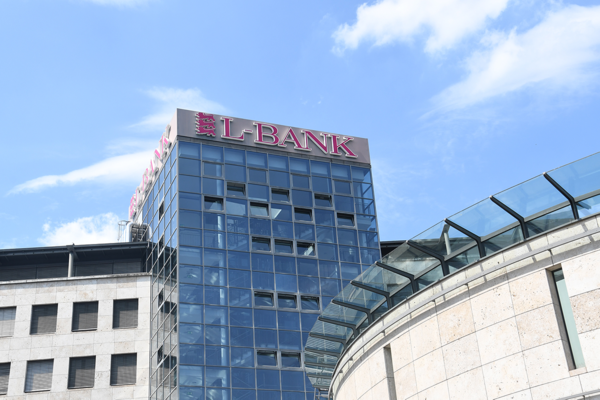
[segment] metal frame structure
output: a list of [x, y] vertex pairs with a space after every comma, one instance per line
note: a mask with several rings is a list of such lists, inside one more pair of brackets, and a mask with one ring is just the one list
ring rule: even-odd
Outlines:
[[311, 331], [305, 349], [306, 360], [305, 369], [314, 387], [321, 391], [316, 396], [324, 396], [328, 391], [335, 366], [340, 356], [364, 329], [375, 322], [384, 314], [410, 296], [445, 276], [493, 254], [498, 251], [560, 226], [600, 212], [600, 152], [538, 176], [490, 197], [444, 220], [422, 233], [402, 244], [371, 266], [342, 290], [324, 310]]

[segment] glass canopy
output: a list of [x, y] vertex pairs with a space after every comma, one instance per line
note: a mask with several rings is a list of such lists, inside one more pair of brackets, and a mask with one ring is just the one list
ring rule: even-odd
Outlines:
[[507, 247], [575, 220], [600, 212], [600, 152], [536, 177], [499, 193], [449, 217], [402, 244], [367, 269], [340, 292], [324, 310], [312, 329], [305, 347], [305, 370], [314, 387], [324, 392], [328, 391], [336, 364], [344, 350], [365, 329], [389, 310], [410, 296], [451, 273]]

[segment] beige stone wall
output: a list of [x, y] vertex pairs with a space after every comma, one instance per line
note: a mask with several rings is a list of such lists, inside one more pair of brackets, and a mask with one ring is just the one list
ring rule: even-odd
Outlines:
[[[56, 279], [23, 283], [0, 283], [0, 307], [16, 306], [15, 332], [13, 337], [0, 337], [0, 363], [11, 362], [8, 395], [3, 397], [8, 400], [21, 399], [49, 400], [54, 399], [148, 399], [149, 334], [150, 320], [150, 275], [143, 274], [135, 276]], [[27, 360], [54, 359], [52, 391], [36, 393], [24, 393]], [[67, 389], [69, 358], [96, 355], [95, 385], [93, 389]], [[137, 384], [128, 386], [110, 386], [110, 369], [111, 355], [120, 353], [137, 353]], [[55, 334], [29, 335], [32, 305], [58, 303], [57, 330]], [[98, 327], [97, 331], [71, 332], [73, 302], [99, 300]], [[138, 329], [112, 329], [113, 299], [139, 298]]]
[[[456, 399], [464, 400], [499, 399], [531, 400], [554, 399], [600, 389], [600, 218], [591, 217], [506, 250], [448, 277], [394, 309], [364, 332], [344, 353], [336, 369], [332, 385], [335, 400]], [[574, 370], [568, 356], [566, 337], [552, 279], [549, 270], [563, 268], [585, 359], [585, 368]]]

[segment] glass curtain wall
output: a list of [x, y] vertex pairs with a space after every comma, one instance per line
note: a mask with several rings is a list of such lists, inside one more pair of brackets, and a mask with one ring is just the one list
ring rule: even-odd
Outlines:
[[[323, 309], [340, 290], [380, 257], [373, 190], [370, 168], [179, 141], [177, 162], [171, 155], [172, 170], [164, 180], [172, 185], [168, 197], [179, 200], [170, 204], [171, 224], [162, 230], [162, 219], [153, 238], [158, 258], [156, 281], [155, 289], [156, 331], [153, 340], [153, 399], [177, 398], [174, 388], [179, 383], [179, 399], [283, 399], [287, 400], [314, 399], [314, 390], [303, 370], [303, 349], [311, 329]], [[170, 263], [160, 259], [163, 231], [172, 237], [165, 244], [170, 254]], [[163, 192], [161, 188], [155, 196], [154, 214], [159, 214]], [[179, 234], [179, 252], [175, 251]]]

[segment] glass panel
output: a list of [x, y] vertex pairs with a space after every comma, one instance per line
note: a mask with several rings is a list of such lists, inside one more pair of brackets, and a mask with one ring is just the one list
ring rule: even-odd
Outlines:
[[289, 241], [277, 240], [275, 240], [275, 252], [278, 253], [286, 253], [290, 254], [293, 253], [293, 242]]
[[245, 186], [242, 184], [238, 184], [228, 183], [227, 186], [227, 194], [228, 196], [241, 197], [245, 197]]
[[275, 204], [271, 204], [272, 215], [272, 219], [276, 220], [291, 221], [292, 221], [292, 211], [291, 206]]
[[480, 259], [479, 248], [476, 246], [458, 255], [447, 261], [450, 273], [462, 268], [467, 265], [468, 265]]
[[204, 175], [209, 176], [220, 177], [224, 176], [222, 174], [222, 167], [224, 167], [220, 164], [216, 164], [204, 162], [203, 164], [204, 170]]
[[263, 153], [259, 153], [251, 152], [247, 151], [247, 165], [266, 169], [267, 167], [267, 155]]
[[224, 182], [225, 181], [208, 178], [204, 178], [204, 180], [203, 193], [206, 194], [218, 196], [223, 196], [224, 194]]
[[226, 163], [230, 163], [244, 165], [245, 163], [245, 153], [243, 150], [239, 150], [226, 148], [224, 149], [225, 153], [225, 161]]
[[439, 264], [439, 260], [428, 255], [405, 244], [403, 244], [382, 258], [382, 263], [412, 274], [416, 275], [423, 271], [428, 269], [434, 265]]
[[381, 301], [385, 300], [385, 297], [367, 290], [350, 285], [347, 285], [336, 298], [346, 303], [356, 305], [365, 308], [369, 309], [373, 309], [377, 305], [379, 305]]
[[338, 213], [337, 215], [337, 219], [338, 225], [343, 226], [354, 226], [354, 216], [350, 214], [346, 214]]
[[288, 190], [276, 189], [272, 189], [272, 200], [274, 201], [285, 202], [289, 202], [289, 192]]
[[200, 157], [200, 144], [192, 143], [185, 142], [181, 141], [179, 147], [179, 156], [199, 159]]
[[312, 210], [308, 209], [295, 208], [294, 210], [295, 218], [296, 221], [304, 221], [311, 222], [312, 220]]
[[580, 219], [596, 213], [600, 212], [600, 195], [593, 197], [577, 203]]
[[516, 227], [498, 235], [491, 238], [483, 242], [484, 247], [486, 254], [486, 256], [498, 251], [515, 243], [517, 243], [523, 240], [523, 234], [522, 236], [521, 226]]
[[269, 215], [268, 205], [267, 204], [255, 203], [251, 202], [250, 205], [250, 214], [253, 216], [261, 216], [268, 217]]
[[292, 187], [297, 188], [306, 189], [310, 189], [310, 184], [309, 177], [307, 176], [292, 174]]
[[311, 161], [311, 165], [312, 175], [329, 177], [330, 175], [330, 165], [329, 163], [316, 161]]
[[[282, 367], [300, 367], [300, 354], [296, 353], [282, 353], [281, 355]], [[298, 390], [302, 390], [304, 389], [300, 389]]]
[[252, 240], [252, 250], [255, 251], [270, 251], [270, 239], [253, 237]]
[[399, 304], [403, 301], [408, 297], [413, 294], [412, 288], [413, 287], [409, 284], [396, 293], [391, 297], [392, 303], [395, 306]]
[[249, 181], [253, 182], [262, 183], [267, 183], [267, 171], [250, 168], [248, 169], [249, 177]]
[[292, 201], [294, 205], [302, 206], [307, 207], [312, 207], [313, 205], [313, 199], [312, 201], [313, 196], [312, 192], [300, 190], [294, 190], [296, 189], [292, 190]]
[[250, 218], [250, 233], [258, 235], [271, 236], [271, 221], [266, 219]]
[[405, 277], [374, 265], [370, 267], [358, 277], [355, 280], [365, 285], [373, 287], [377, 289], [392, 293], [399, 288], [407, 285], [411, 281]]
[[296, 300], [296, 296], [290, 295], [284, 295], [280, 294], [279, 296], [278, 294], [278, 307], [283, 308], [297, 308]]
[[302, 159], [290, 158], [290, 171], [308, 175], [310, 172], [309, 165], [309, 161], [304, 159]]
[[301, 306], [303, 310], [316, 311], [320, 310], [319, 303], [319, 298], [317, 297], [301, 296]]
[[350, 167], [346, 165], [341, 165], [333, 163], [331, 164], [332, 172], [332, 177], [340, 179], [349, 180], [351, 180], [350, 171]]
[[518, 221], [490, 200], [486, 199], [450, 217], [449, 219], [462, 227], [479, 236], [485, 236], [497, 231], [513, 223]]
[[325, 195], [315, 194], [314, 196], [315, 202], [315, 206], [322, 207], [332, 207], [331, 195]]
[[255, 292], [254, 297], [254, 302], [255, 306], [262, 306], [273, 307], [274, 305], [273, 298], [273, 294], [271, 293], [261, 293]]
[[332, 188], [331, 181], [329, 178], [317, 177], [312, 177], [313, 191], [318, 192], [326, 193], [330, 193], [332, 192]]
[[418, 282], [419, 289], [423, 289], [433, 283], [443, 278], [443, 273], [441, 265], [440, 265], [417, 279], [417, 284]]
[[294, 234], [293, 224], [290, 222], [277, 221], [273, 221], [272, 225], [273, 227], [273, 236], [278, 237], [293, 239]]
[[600, 189], [600, 152], [590, 156], [549, 172], [548, 175], [554, 179], [557, 183], [574, 197], [582, 196], [593, 191]]
[[526, 223], [529, 235], [532, 236], [542, 233], [546, 231], [565, 224], [574, 220], [571, 206], [567, 206], [553, 212], [537, 218], [533, 220]]
[[314, 244], [312, 243], [302, 243], [298, 242], [297, 245], [297, 249], [298, 255], [309, 256], [313, 256], [315, 255], [315, 251]]
[[222, 163], [223, 161], [223, 149], [224, 148], [207, 145], [203, 145], [202, 152], [203, 159], [206, 160], [218, 162]]
[[315, 209], [315, 223], [318, 225], [335, 226], [334, 214], [332, 211]]
[[552, 207], [568, 200], [542, 176], [537, 177], [506, 190], [494, 196], [517, 213], [525, 218]]
[[269, 188], [266, 186], [250, 184], [248, 186], [248, 197], [253, 200], [256, 200], [269, 201]]
[[572, 355], [575, 364], [575, 368], [580, 368], [585, 366], [585, 363], [574, 317], [571, 302], [568, 293], [563, 271], [562, 269], [553, 272], [553, 275], [557, 290], [561, 309], [565, 326], [566, 326], [567, 334]]
[[440, 255], [448, 255], [460, 249], [465, 246], [474, 244], [475, 241], [442, 221], [414, 238], [412, 240], [418, 244], [431, 250]]
[[286, 172], [274, 171], [269, 171], [269, 176], [270, 184], [273, 186], [288, 188], [290, 187], [290, 181], [289, 174]]

